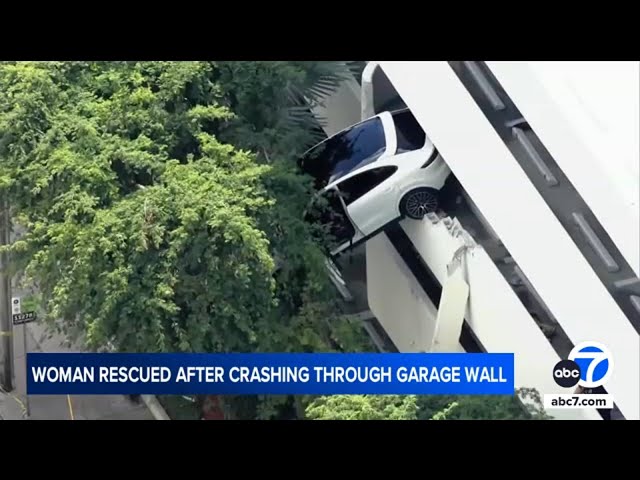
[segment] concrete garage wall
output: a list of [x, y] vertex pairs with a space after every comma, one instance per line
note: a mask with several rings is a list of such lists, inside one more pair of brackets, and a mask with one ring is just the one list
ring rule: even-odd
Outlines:
[[[515, 379], [516, 387], [536, 388], [541, 394], [566, 393], [566, 389], [557, 386], [551, 374], [553, 367], [560, 359], [485, 251], [480, 247], [476, 246], [466, 252], [465, 270], [470, 290], [470, 295], [465, 317], [476, 336], [488, 352], [513, 352], [515, 356]], [[444, 285], [447, 278], [447, 266], [458, 249], [466, 244], [462, 237], [454, 237], [443, 221], [434, 224], [429, 219], [421, 221], [404, 220], [401, 225], [439, 282]], [[560, 410], [547, 411], [557, 419], [585, 419], [602, 420], [597, 412], [591, 409], [577, 410]]]
[[640, 68], [638, 62], [488, 62], [492, 72], [509, 92], [511, 97], [538, 135], [545, 140], [545, 145], [600, 221], [638, 276], [640, 270], [640, 210], [637, 205], [640, 195], [639, 168], [640, 150], [638, 145]]
[[[456, 177], [498, 235], [511, 255], [573, 343], [589, 340], [603, 342], [619, 359], [606, 388], [614, 397], [623, 415], [628, 419], [640, 419], [640, 349], [638, 345], [638, 334], [518, 163], [451, 68], [446, 62], [381, 62], [382, 67], [448, 163]], [[511, 318], [505, 317], [502, 322], [510, 322]]]
[[[557, 387], [551, 375], [552, 368], [559, 358], [515, 294], [485, 252], [479, 247], [468, 254], [466, 271], [471, 293], [465, 316], [480, 341], [489, 352], [514, 352], [516, 356], [516, 386], [535, 388], [541, 393], [567, 393]], [[409, 269], [400, 257], [386, 235], [380, 234], [366, 243], [368, 296], [370, 309], [396, 346], [402, 352], [429, 351], [433, 342], [437, 310]], [[433, 224], [427, 220], [422, 222], [402, 221], [402, 227], [442, 285], [446, 282], [447, 266], [456, 250], [464, 243], [463, 239], [452, 236], [444, 222]], [[359, 121], [360, 105], [358, 92], [348, 85], [327, 101], [323, 109], [318, 109], [315, 113], [330, 119], [324, 130], [330, 135]], [[555, 410], [548, 413], [559, 419], [601, 419], [595, 410]], [[459, 345], [457, 351], [464, 351]]]
[[386, 236], [381, 234], [366, 242], [367, 272], [367, 290], [369, 307], [400, 352], [420, 352], [429, 350], [433, 340], [437, 310]]

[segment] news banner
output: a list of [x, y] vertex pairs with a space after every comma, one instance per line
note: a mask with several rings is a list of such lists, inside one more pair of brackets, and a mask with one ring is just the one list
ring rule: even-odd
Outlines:
[[82, 353], [29, 353], [27, 359], [27, 394], [34, 395], [70, 394], [76, 395], [91, 394], [142, 394], [165, 395], [226, 394], [241, 395], [264, 394], [284, 395], [295, 394], [325, 395], [338, 394], [423, 394], [514, 395], [514, 355], [507, 353], [482, 354], [446, 353], [335, 354], [331, 353], [307, 354], [139, 354], [117, 353], [104, 354]]

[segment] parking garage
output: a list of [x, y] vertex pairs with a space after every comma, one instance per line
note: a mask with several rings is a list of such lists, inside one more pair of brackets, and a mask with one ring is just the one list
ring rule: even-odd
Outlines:
[[[534, 283], [525, 273], [530, 267], [522, 268], [473, 200], [456, 176], [456, 167], [441, 191], [439, 209], [420, 221], [401, 219], [388, 225], [381, 233], [334, 259], [333, 283], [341, 285], [348, 313], [357, 314], [365, 323], [379, 349], [389, 351], [417, 351], [515, 352], [516, 358], [516, 386], [534, 388], [544, 393], [556, 393], [560, 391], [549, 373], [553, 365], [567, 356], [574, 343], [566, 330], [567, 324], [559, 321], [534, 284], [543, 285], [537, 277]], [[404, 108], [406, 104], [380, 66], [371, 62], [363, 74], [361, 106], [361, 118], [367, 118], [382, 108]], [[527, 121], [515, 124], [519, 134], [509, 139], [514, 156], [522, 159], [531, 154], [531, 147], [537, 141]], [[551, 413], [557, 418], [592, 419], [602, 418], [594, 409], [560, 410]], [[628, 408], [636, 399], [629, 387], [615, 392], [632, 395], [623, 399], [631, 416], [637, 414]], [[468, 68], [470, 77], [478, 69], [455, 65], [450, 75], [460, 75], [460, 68]], [[390, 62], [389, 71], [400, 75], [399, 62]], [[485, 171], [485, 189], [495, 188]], [[414, 84], [404, 81], [404, 91], [410, 92]], [[590, 336], [588, 327], [582, 335]], [[521, 215], [519, 221], [527, 221]]]

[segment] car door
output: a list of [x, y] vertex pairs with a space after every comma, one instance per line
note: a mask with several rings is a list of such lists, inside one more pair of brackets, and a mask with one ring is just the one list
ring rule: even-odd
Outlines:
[[351, 244], [359, 239], [361, 235], [354, 227], [346, 211], [344, 203], [338, 191], [335, 187], [330, 187], [316, 196], [312, 202], [305, 215], [306, 221], [320, 227], [325, 236], [321, 239], [323, 242], [327, 240], [326, 236], [328, 236], [328, 247], [330, 255], [337, 255]]
[[365, 236], [370, 235], [398, 216], [397, 205], [393, 183], [389, 180], [397, 170], [397, 166], [387, 165], [367, 169], [340, 182], [337, 187], [346, 206], [347, 212], [356, 228]]

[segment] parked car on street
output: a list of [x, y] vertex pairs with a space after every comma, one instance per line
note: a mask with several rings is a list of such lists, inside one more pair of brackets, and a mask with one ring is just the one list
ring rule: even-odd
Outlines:
[[328, 225], [335, 243], [331, 246], [331, 256], [337, 255], [354, 245], [370, 238], [390, 223], [403, 217], [419, 220], [438, 208], [438, 195], [451, 171], [408, 108], [391, 112], [383, 112], [338, 133], [308, 150], [299, 161], [300, 168], [315, 179], [318, 192], [307, 213], [307, 220]]

